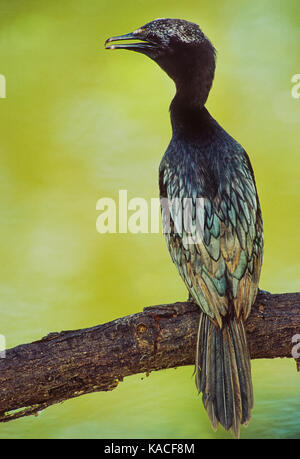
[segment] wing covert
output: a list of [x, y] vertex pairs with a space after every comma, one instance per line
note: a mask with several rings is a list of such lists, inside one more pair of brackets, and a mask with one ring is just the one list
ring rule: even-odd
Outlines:
[[[189, 292], [205, 313], [222, 325], [222, 318], [228, 314], [246, 318], [249, 314], [257, 292], [262, 261], [263, 245], [263, 237], [261, 213], [252, 171], [247, 163], [248, 160], [246, 156], [238, 170], [240, 175], [234, 174], [224, 184], [220, 184], [214, 197], [209, 197], [205, 191], [200, 186], [192, 190], [180, 177], [180, 173], [174, 174], [163, 162], [160, 169], [160, 183], [161, 197], [167, 198], [169, 205], [169, 212], [168, 216], [170, 220], [169, 230], [165, 235], [171, 257]], [[190, 221], [187, 226], [185, 219], [186, 214], [190, 216]], [[163, 221], [168, 212], [163, 207]], [[177, 203], [174, 207], [174, 198]]]

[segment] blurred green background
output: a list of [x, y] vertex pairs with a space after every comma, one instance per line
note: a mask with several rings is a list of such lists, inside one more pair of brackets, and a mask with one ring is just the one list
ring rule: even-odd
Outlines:
[[[124, 51], [104, 51], [104, 40], [110, 36], [129, 32], [157, 17], [179, 17], [199, 23], [218, 50], [217, 72], [208, 107], [212, 114], [246, 149], [252, 160], [263, 211], [265, 230], [265, 255], [260, 287], [273, 293], [299, 291], [300, 257], [299, 240], [300, 206], [299, 170], [300, 166], [300, 100], [291, 98], [292, 75], [300, 72], [300, 5], [298, 0], [255, 0], [244, 2], [236, 0], [135, 1], [77, 0], [2, 0], [0, 8], [0, 71], [7, 79], [7, 99], [0, 99], [1, 278], [0, 292], [1, 312], [0, 333], [6, 336], [8, 347], [38, 339], [51, 331], [88, 327], [139, 311], [145, 306], [185, 299], [187, 295], [183, 284], [170, 260], [163, 236], [159, 234], [129, 234], [101, 235], [96, 232], [96, 201], [103, 196], [117, 198], [119, 189], [127, 189], [129, 198], [139, 196], [148, 199], [158, 196], [158, 165], [171, 136], [168, 107], [174, 92], [173, 84], [154, 63], [141, 55]], [[114, 392], [90, 394], [49, 408], [36, 417], [29, 417], [0, 426], [0, 438], [231, 438], [222, 428], [213, 433], [195, 388], [191, 367], [159, 372], [141, 380], [143, 375], [127, 378]], [[300, 380], [293, 359], [253, 362], [255, 405], [252, 420], [247, 429], [242, 429], [242, 438], [300, 438]]]

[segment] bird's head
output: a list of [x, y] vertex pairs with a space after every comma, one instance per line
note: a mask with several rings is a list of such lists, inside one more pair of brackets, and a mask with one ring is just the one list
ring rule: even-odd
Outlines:
[[[214, 71], [215, 65], [215, 50], [213, 46], [197, 24], [180, 19], [173, 19], [165, 18], [151, 21], [133, 32], [124, 35], [116, 36], [107, 39], [105, 43], [107, 49], [123, 49], [132, 50], [146, 55], [159, 64], [162, 69], [166, 71], [176, 84], [187, 77], [196, 67], [200, 67], [210, 69]], [[134, 40], [134, 42], [110, 44], [112, 42], [125, 41]]]

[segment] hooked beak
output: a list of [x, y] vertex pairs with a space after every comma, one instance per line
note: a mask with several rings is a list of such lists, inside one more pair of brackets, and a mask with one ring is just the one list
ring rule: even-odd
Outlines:
[[[124, 35], [108, 38], [105, 42], [105, 49], [111, 50], [116, 49], [124, 49], [131, 50], [143, 53], [147, 53], [147, 50], [154, 49], [157, 45], [152, 41], [144, 37], [141, 29], [137, 29], [139, 30]], [[118, 44], [120, 43], [107, 46], [106, 45], [111, 42], [127, 40], [136, 40], [134, 39], [142, 40], [142, 41], [134, 43]]]

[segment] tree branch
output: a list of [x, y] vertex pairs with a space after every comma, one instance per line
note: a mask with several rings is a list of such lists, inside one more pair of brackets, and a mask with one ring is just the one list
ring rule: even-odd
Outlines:
[[[195, 347], [199, 316], [199, 307], [189, 302], [179, 302], [173, 304], [148, 307], [142, 312], [118, 319], [105, 324], [86, 329], [56, 333], [51, 333], [41, 340], [15, 347], [6, 351], [5, 358], [0, 358], [0, 421], [4, 422], [36, 413], [53, 404], [91, 392], [113, 390], [124, 377], [139, 373], [194, 364]], [[251, 358], [292, 357], [292, 337], [300, 332], [300, 293], [282, 294], [271, 294], [260, 291], [246, 326]]]

